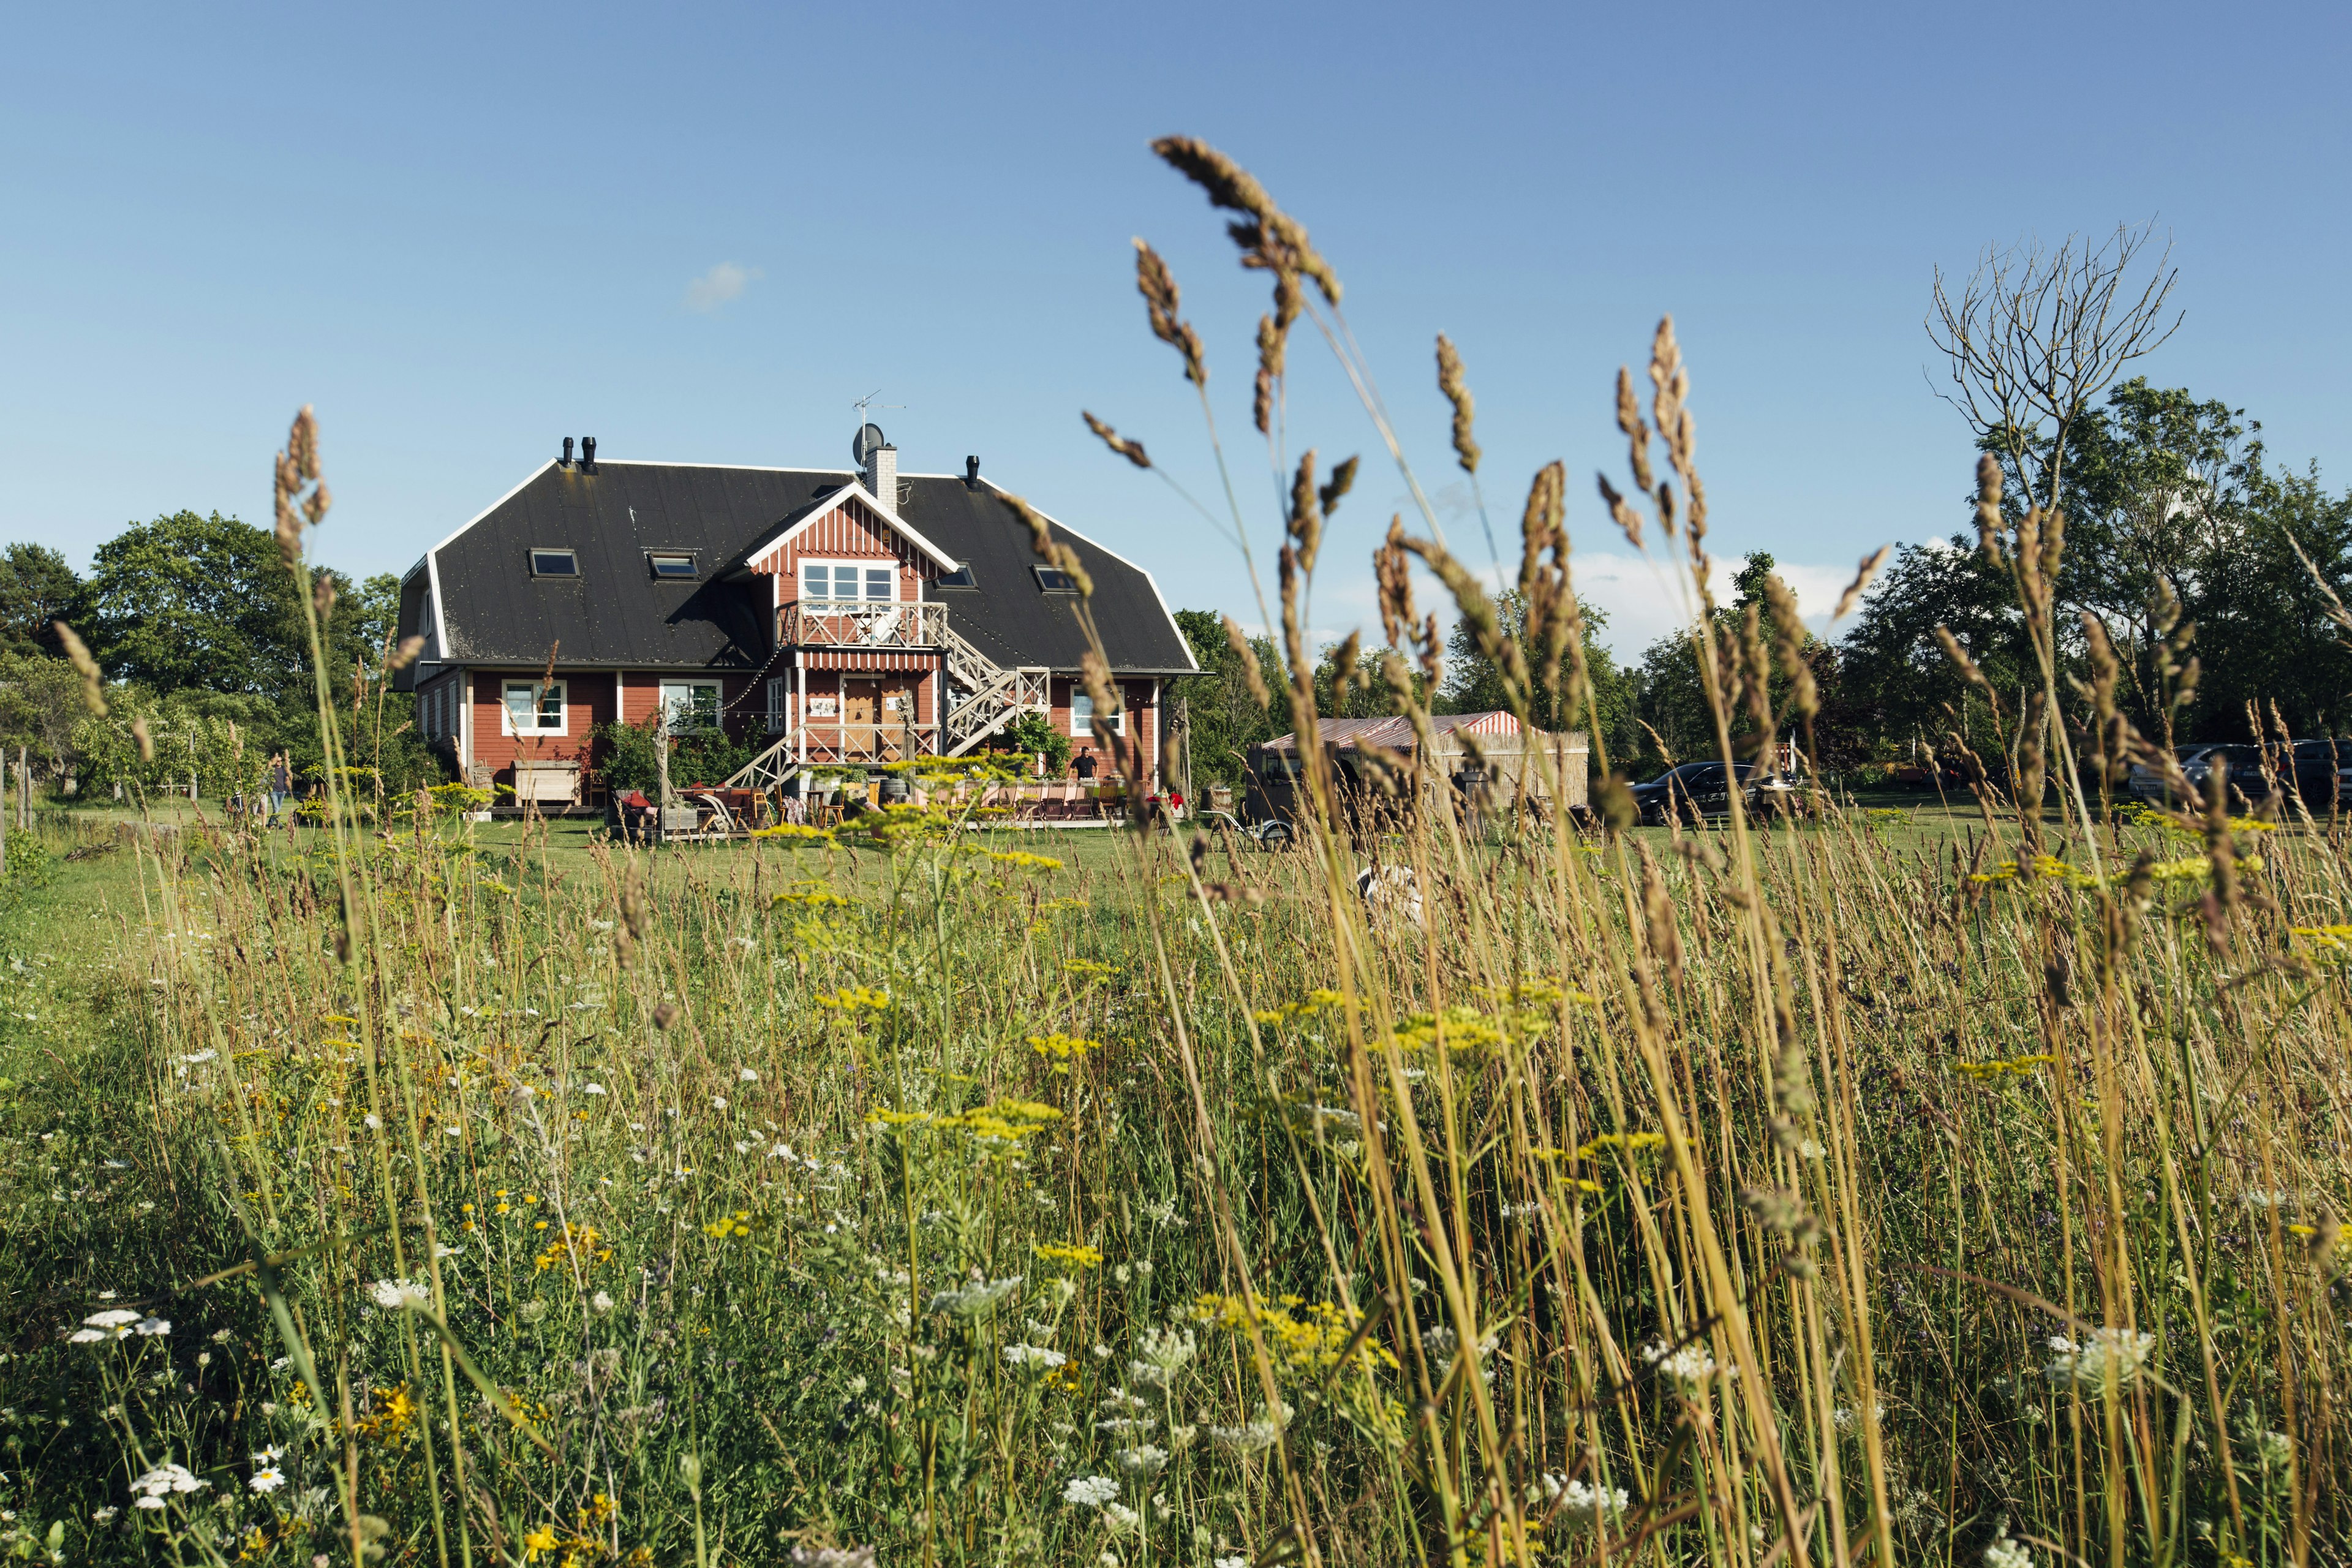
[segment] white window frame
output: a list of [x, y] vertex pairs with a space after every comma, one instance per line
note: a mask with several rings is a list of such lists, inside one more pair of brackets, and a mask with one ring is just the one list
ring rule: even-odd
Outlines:
[[[500, 683], [501, 734], [506, 736], [558, 737], [568, 735], [569, 713], [567, 681], [562, 678], [545, 683], [535, 678], [515, 679], [502, 678]], [[538, 691], [537, 703], [540, 722], [528, 729], [517, 729], [511, 697], [517, 691]], [[551, 726], [544, 721], [551, 699], [554, 704], [556, 722]]]
[[673, 735], [701, 732], [696, 726], [679, 724], [680, 706], [679, 696], [685, 697], [684, 709], [689, 712], [693, 705], [693, 693], [705, 689], [712, 692], [713, 730], [724, 727], [720, 718], [724, 704], [723, 683], [714, 679], [665, 679], [658, 682], [657, 703], [667, 732]]
[[[901, 571], [896, 559], [883, 563], [871, 557], [860, 558], [803, 558], [797, 567], [800, 595], [804, 603], [812, 599], [836, 604], [894, 604], [902, 602]], [[840, 569], [854, 569], [858, 573], [859, 595], [856, 599], [843, 599], [831, 595], [810, 595], [807, 591], [807, 572], [812, 566], [826, 569], [829, 582], [835, 580]], [[886, 571], [888, 575], [890, 592], [886, 599], [867, 596], [871, 584], [867, 574]]]

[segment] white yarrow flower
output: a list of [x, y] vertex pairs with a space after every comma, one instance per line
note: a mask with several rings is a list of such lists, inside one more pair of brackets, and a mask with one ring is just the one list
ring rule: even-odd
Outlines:
[[1541, 1479], [1546, 1494], [1559, 1500], [1560, 1519], [1578, 1529], [1593, 1525], [1597, 1510], [1604, 1522], [1622, 1515], [1630, 1504], [1629, 1493], [1622, 1488], [1592, 1487], [1580, 1479], [1563, 1480], [1555, 1474], [1548, 1473]]
[[1130, 1477], [1142, 1478], [1155, 1474], [1166, 1465], [1170, 1455], [1155, 1446], [1146, 1445], [1121, 1452], [1116, 1456], [1115, 1462], [1121, 1470]]
[[1050, 1348], [1022, 1343], [1005, 1346], [1003, 1354], [1007, 1364], [1050, 1370], [1065, 1365], [1067, 1359], [1066, 1355]]
[[415, 1280], [402, 1279], [378, 1279], [370, 1288], [370, 1295], [377, 1306], [386, 1310], [397, 1310], [409, 1304], [425, 1305], [429, 1300], [429, 1292]]
[[2118, 1389], [2131, 1384], [2144, 1367], [2155, 1346], [2154, 1335], [2118, 1328], [2099, 1328], [2079, 1342], [2056, 1335], [2048, 1342], [2054, 1356], [2044, 1369], [2044, 1376], [2053, 1384], [2073, 1383], [2102, 1389], [2111, 1383]]
[[1671, 1352], [1664, 1341], [1643, 1350], [1643, 1357], [1681, 1384], [1686, 1391], [1696, 1391], [1704, 1387], [1719, 1368], [1702, 1342], [1696, 1341]]
[[739, 1081], [751, 1083], [760, 1081], [760, 1074], [755, 1070], [748, 1068], [739, 1068]]
[[1014, 1291], [1023, 1282], [1022, 1277], [1015, 1276], [991, 1280], [973, 1281], [957, 1289], [935, 1292], [929, 1304], [928, 1310], [968, 1317], [977, 1317], [992, 1310]]
[[149, 1510], [162, 1510], [167, 1496], [191, 1494], [210, 1485], [177, 1463], [168, 1463], [151, 1469], [131, 1483], [136, 1507]]
[[1117, 1498], [1119, 1492], [1119, 1484], [1110, 1478], [1096, 1476], [1075, 1477], [1066, 1484], [1063, 1494], [1065, 1501], [1076, 1506], [1101, 1508]]
[[608, 1093], [604, 1086], [599, 1083], [592, 1081], [585, 1084], [583, 1088], [583, 1093], [592, 1096], [604, 1097]]
[[2005, 1527], [1998, 1538], [1983, 1553], [1983, 1560], [1988, 1568], [2033, 1568], [2033, 1560], [2027, 1547], [2011, 1539]]
[[1147, 1330], [1139, 1339], [1138, 1358], [1129, 1362], [1129, 1373], [1136, 1382], [1158, 1389], [1166, 1389], [1185, 1363], [1196, 1353], [1196, 1342], [1192, 1331], [1171, 1327], [1164, 1330]]

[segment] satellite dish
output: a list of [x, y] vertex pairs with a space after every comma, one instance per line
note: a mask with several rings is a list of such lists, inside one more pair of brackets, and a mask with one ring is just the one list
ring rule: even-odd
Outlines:
[[865, 423], [853, 438], [852, 448], [855, 461], [861, 468], [866, 465], [873, 452], [887, 444], [886, 436], [879, 426], [871, 423]]

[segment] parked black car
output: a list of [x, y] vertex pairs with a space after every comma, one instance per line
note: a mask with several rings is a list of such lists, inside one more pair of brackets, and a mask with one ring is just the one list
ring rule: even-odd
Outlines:
[[[2352, 739], [2295, 742], [2289, 768], [2282, 769], [2276, 751], [2271, 754], [2280, 786], [2292, 789], [2315, 816], [2352, 808]], [[2262, 748], [2246, 743], [2193, 745], [2176, 749], [2184, 776], [2201, 791], [2216, 758], [2226, 757], [2232, 795], [2257, 802], [2270, 792], [2262, 778]], [[2131, 771], [2127, 787], [2134, 796], [2154, 804], [2167, 804], [2168, 795], [2161, 774], [2137, 764]]]
[[1736, 781], [1751, 813], [1780, 806], [1801, 784], [1784, 774], [1767, 775], [1756, 763], [1736, 763], [1728, 775], [1723, 762], [1684, 763], [1655, 778], [1632, 787], [1631, 793], [1641, 822], [1663, 825], [1672, 815], [1685, 819], [1729, 816], [1730, 790]]

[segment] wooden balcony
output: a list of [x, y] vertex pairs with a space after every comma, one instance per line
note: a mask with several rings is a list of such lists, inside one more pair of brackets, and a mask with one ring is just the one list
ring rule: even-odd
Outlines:
[[940, 738], [938, 725], [918, 725], [899, 721], [872, 722], [816, 716], [796, 729], [788, 738], [788, 756], [812, 763], [875, 765], [940, 754]]
[[782, 606], [777, 612], [777, 640], [780, 647], [872, 649], [932, 649], [944, 641], [947, 605], [934, 603], [899, 603], [857, 600], [803, 599]]

